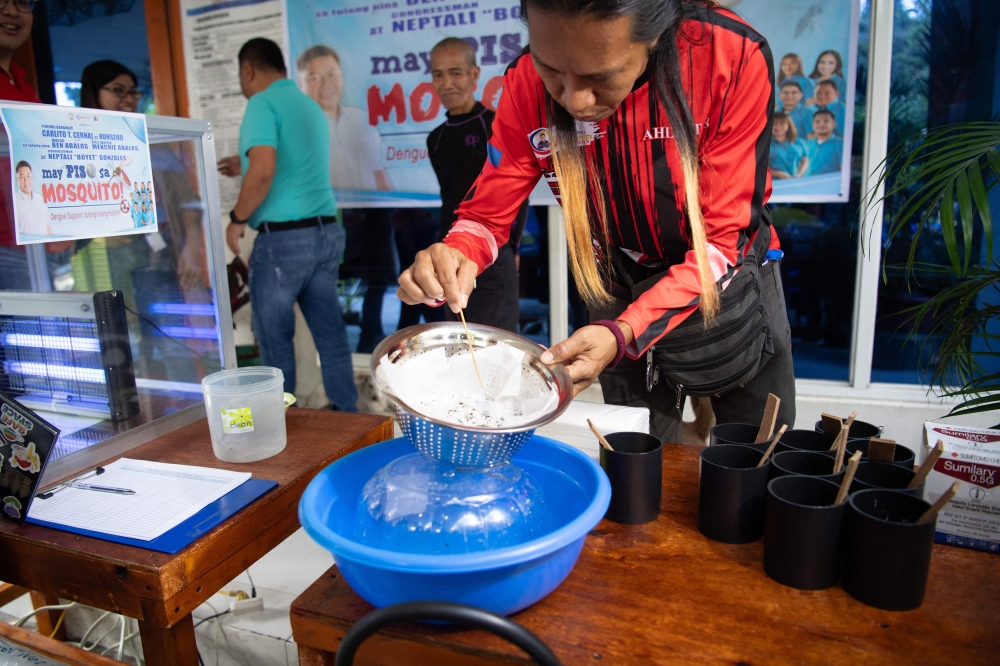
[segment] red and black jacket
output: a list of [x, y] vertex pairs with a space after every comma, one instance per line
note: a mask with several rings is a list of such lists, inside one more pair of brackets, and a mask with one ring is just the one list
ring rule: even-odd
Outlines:
[[[773, 104], [773, 60], [766, 40], [738, 16], [723, 9], [683, 20], [677, 41], [682, 83], [697, 128], [701, 201], [711, 269], [720, 287], [724, 289], [740, 266], [761, 224], [768, 224], [764, 206], [772, 191], [768, 162]], [[611, 117], [599, 123], [578, 123], [578, 138], [602, 173], [610, 242], [643, 268], [668, 274], [639, 298], [618, 318], [630, 324], [636, 339], [626, 352], [635, 359], [697, 308], [701, 289], [694, 252], [689, 249], [681, 166], [665, 110], [659, 104], [653, 83], [645, 74]], [[559, 200], [559, 190], [550, 153], [544, 86], [527, 52], [508, 67], [483, 170], [456, 214], [458, 219], [444, 242], [474, 260], [482, 270], [490, 265], [505, 242], [519, 205], [543, 176]], [[606, 261], [600, 233], [593, 234], [597, 260]], [[772, 233], [770, 248], [778, 248], [778, 237]]]

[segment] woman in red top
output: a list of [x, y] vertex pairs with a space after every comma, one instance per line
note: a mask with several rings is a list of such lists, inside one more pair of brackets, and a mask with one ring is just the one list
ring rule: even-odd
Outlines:
[[[522, 14], [528, 25], [530, 50], [509, 66], [489, 145], [489, 161], [457, 212], [457, 220], [444, 242], [430, 247], [400, 277], [399, 298], [408, 303], [446, 301], [455, 312], [466, 303], [475, 276], [495, 259], [519, 205], [543, 176], [564, 208], [572, 271], [594, 321], [543, 355], [543, 362], [565, 362], [579, 392], [599, 375], [606, 402], [650, 407], [653, 433], [668, 441], [679, 441], [683, 395], [710, 395], [718, 422], [759, 422], [769, 392], [783, 398], [778, 423], [794, 423], [794, 392], [789, 331], [777, 266], [778, 244], [765, 205], [772, 187], [767, 167], [773, 106], [773, 63], [766, 40], [735, 14], [705, 0], [522, 0]], [[718, 372], [739, 357], [740, 370], [722, 377]]]

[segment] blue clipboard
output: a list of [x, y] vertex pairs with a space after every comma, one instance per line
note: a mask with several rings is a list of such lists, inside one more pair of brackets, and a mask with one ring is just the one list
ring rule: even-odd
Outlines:
[[104, 540], [171, 554], [176, 553], [278, 485], [277, 481], [251, 478], [187, 520], [156, 538], [148, 541], [117, 536], [95, 531], [72, 528], [56, 523], [38, 520], [29, 517], [25, 522]]

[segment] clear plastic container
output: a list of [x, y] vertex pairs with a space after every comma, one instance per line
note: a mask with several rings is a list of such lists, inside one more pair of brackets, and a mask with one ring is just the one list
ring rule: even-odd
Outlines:
[[458, 467], [418, 452], [397, 459], [377, 472], [366, 484], [358, 500], [356, 534], [358, 540], [372, 547], [404, 553], [457, 554], [477, 552], [520, 544], [546, 533], [544, 503], [541, 491], [518, 465], [508, 462], [492, 467]]
[[282, 451], [286, 445], [286, 434], [283, 391], [284, 378], [280, 369], [268, 367], [251, 367], [214, 373], [201, 380], [214, 453], [220, 460], [236, 463], [253, 462], [271, 457]]

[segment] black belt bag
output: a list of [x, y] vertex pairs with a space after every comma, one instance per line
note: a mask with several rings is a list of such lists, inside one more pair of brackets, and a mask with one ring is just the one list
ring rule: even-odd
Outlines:
[[[677, 408], [680, 408], [681, 396], [716, 396], [742, 386], [752, 379], [775, 353], [765, 305], [761, 269], [771, 238], [770, 225], [764, 222], [741, 268], [720, 296], [720, 307], [715, 318], [706, 323], [699, 308], [647, 351], [647, 391], [662, 378], [677, 394]], [[633, 302], [666, 275], [665, 271], [636, 284], [630, 289]]]

